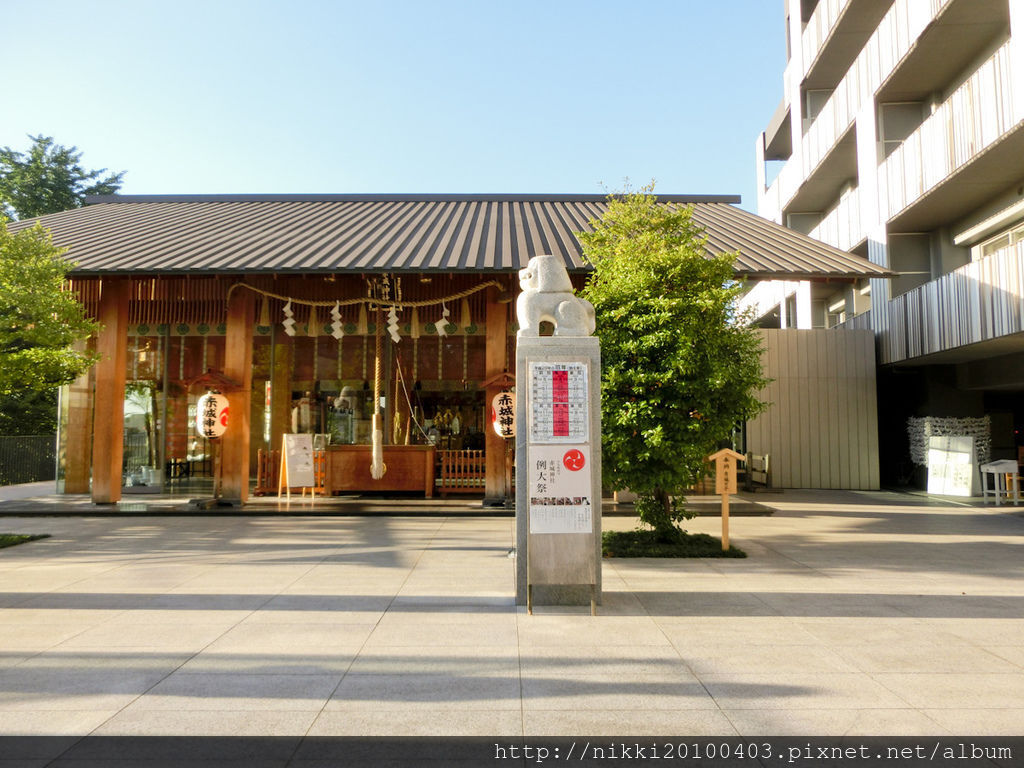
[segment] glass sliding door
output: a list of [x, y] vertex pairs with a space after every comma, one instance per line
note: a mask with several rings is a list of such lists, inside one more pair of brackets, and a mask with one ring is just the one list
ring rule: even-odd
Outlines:
[[122, 472], [122, 484], [125, 493], [159, 493], [163, 491], [165, 472], [165, 444], [166, 400], [165, 396], [166, 362], [166, 338], [162, 335], [145, 336], [136, 335], [129, 338], [128, 360], [124, 404], [124, 452]]

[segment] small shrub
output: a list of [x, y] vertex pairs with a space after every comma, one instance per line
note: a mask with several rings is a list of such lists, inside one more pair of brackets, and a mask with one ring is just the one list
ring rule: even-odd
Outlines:
[[637, 529], [632, 531], [605, 531], [602, 538], [602, 552], [605, 557], [692, 557], [744, 558], [748, 555], [736, 546], [730, 546], [729, 550], [723, 552], [721, 539], [705, 534], [691, 534], [680, 531], [677, 541], [666, 542], [659, 536], [657, 531]]
[[29, 535], [14, 534], [4, 533], [0, 533], [0, 548], [8, 547], [39, 539], [49, 538], [49, 534]]

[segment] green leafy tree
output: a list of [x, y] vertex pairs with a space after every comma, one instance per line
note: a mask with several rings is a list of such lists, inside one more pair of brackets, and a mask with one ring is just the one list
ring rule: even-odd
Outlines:
[[66, 147], [54, 143], [53, 137], [29, 136], [33, 144], [27, 153], [16, 152], [9, 147], [0, 148], [0, 212], [11, 218], [29, 218], [81, 207], [87, 194], [114, 194], [120, 187], [125, 172], [107, 174], [106, 169], [86, 170], [80, 163], [82, 153], [75, 147]]
[[45, 391], [70, 382], [90, 367], [96, 356], [72, 350], [73, 344], [95, 332], [98, 326], [86, 316], [82, 306], [73, 295], [63, 289], [66, 274], [72, 265], [62, 257], [66, 250], [54, 246], [48, 232], [39, 225], [12, 233], [5, 222], [0, 218], [0, 396], [11, 398], [19, 393]]
[[43, 391], [20, 389], [8, 394], [0, 394], [0, 435], [33, 435], [54, 434], [57, 429], [57, 389], [53, 388]]
[[737, 254], [705, 255], [705, 236], [691, 217], [691, 208], [659, 204], [650, 187], [635, 193], [610, 196], [608, 211], [592, 224], [594, 232], [578, 234], [587, 260], [594, 269], [582, 294], [594, 304], [602, 350], [602, 459], [605, 478], [617, 488], [627, 488], [638, 494], [637, 511], [642, 522], [652, 527], [659, 541], [678, 542], [684, 534], [678, 523], [687, 516], [680, 495], [706, 472], [704, 459], [729, 437], [737, 422], [764, 410], [755, 393], [768, 382], [762, 375], [759, 337], [736, 311], [740, 288], [734, 279], [732, 264]]

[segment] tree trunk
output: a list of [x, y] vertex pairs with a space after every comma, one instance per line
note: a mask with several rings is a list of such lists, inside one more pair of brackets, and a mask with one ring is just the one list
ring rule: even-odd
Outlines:
[[654, 490], [653, 495], [657, 502], [658, 508], [658, 518], [655, 523], [655, 528], [658, 540], [665, 542], [674, 542], [678, 540], [679, 536], [679, 530], [673, 521], [672, 516], [671, 500], [669, 495], [663, 488], [659, 487]]

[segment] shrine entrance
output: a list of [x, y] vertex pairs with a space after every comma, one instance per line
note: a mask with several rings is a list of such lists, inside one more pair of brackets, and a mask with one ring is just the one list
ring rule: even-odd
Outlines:
[[[464, 276], [379, 275], [127, 279], [127, 319], [115, 342], [124, 349], [124, 363], [117, 366], [123, 385], [120, 476], [116, 482], [121, 494], [160, 493], [199, 495], [212, 492], [217, 472], [241, 495], [277, 495], [283, 434], [312, 434], [317, 455], [317, 493], [325, 497], [357, 494], [481, 498], [502, 504], [509, 493], [510, 441], [498, 437], [491, 425], [490, 401], [515, 382], [507, 370], [516, 340], [510, 332], [510, 280]], [[224, 376], [231, 421], [222, 442], [229, 462], [218, 466], [215, 444], [196, 429], [196, 402], [210, 388], [206, 376]], [[104, 279], [78, 279], [70, 284], [96, 318], [104, 301], [117, 296]], [[89, 454], [63, 450], [60, 460], [65, 492], [78, 492], [73, 479], [90, 473], [79, 465]], [[66, 412], [61, 422], [61, 445], [70, 446], [89, 427], [80, 410]], [[65, 399], [84, 398], [96, 409], [97, 377], [93, 371], [65, 389]], [[375, 412], [384, 473], [372, 478]], [[244, 444], [245, 462], [232, 463], [228, 436]], [[234, 330], [228, 320], [231, 308], [236, 314]]]

